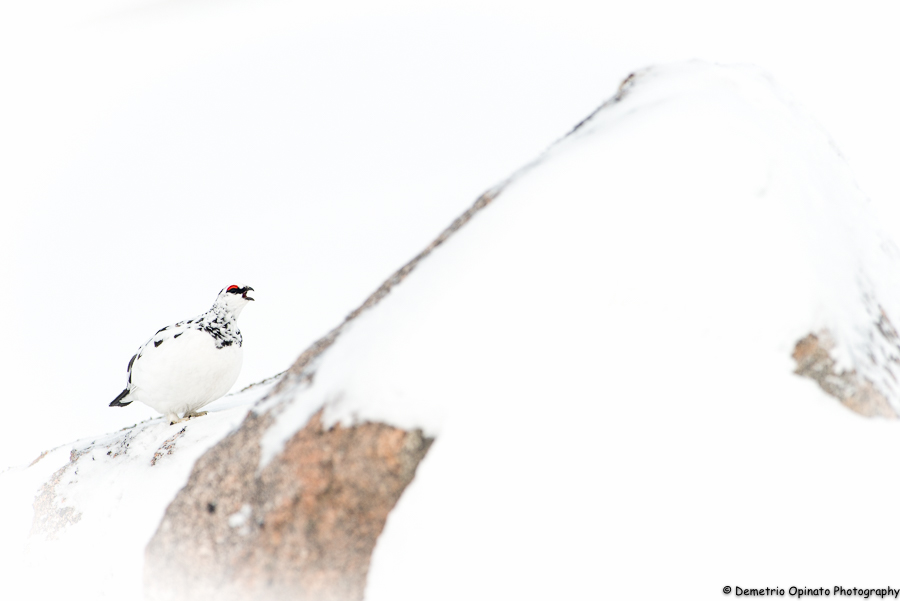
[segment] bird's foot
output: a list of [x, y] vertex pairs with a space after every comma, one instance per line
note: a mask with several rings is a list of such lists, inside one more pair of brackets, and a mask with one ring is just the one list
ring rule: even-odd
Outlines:
[[173, 425], [191, 419], [187, 416], [179, 418], [176, 414], [170, 414], [166, 416], [172, 426]]
[[207, 411], [196, 412], [194, 411], [190, 411], [186, 413], [185, 412], [184, 419], [189, 419], [202, 416], [207, 415]]

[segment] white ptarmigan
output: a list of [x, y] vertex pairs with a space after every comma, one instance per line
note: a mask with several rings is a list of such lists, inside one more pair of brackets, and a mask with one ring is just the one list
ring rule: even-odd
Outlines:
[[162, 328], [138, 350], [128, 363], [128, 381], [125, 389], [110, 404], [111, 408], [125, 406], [137, 400], [162, 413], [173, 424], [206, 414], [199, 409], [226, 394], [237, 380], [242, 364], [242, 336], [235, 322], [243, 308], [254, 299], [246, 295], [254, 288], [234, 284], [220, 291], [212, 308], [203, 315]]

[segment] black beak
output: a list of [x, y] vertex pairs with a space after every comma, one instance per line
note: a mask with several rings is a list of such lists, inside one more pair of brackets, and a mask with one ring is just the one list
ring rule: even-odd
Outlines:
[[247, 292], [255, 290], [253, 288], [248, 286], [243, 289], [242, 293], [242, 297], [246, 300], [252, 301], [256, 299], [254, 299], [248, 296], [247, 297]]

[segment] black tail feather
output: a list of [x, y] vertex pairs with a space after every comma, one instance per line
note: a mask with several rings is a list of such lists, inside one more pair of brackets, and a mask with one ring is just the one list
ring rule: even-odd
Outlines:
[[130, 392], [127, 388], [121, 392], [109, 405], [111, 407], [123, 407], [128, 405], [134, 401], [121, 402]]

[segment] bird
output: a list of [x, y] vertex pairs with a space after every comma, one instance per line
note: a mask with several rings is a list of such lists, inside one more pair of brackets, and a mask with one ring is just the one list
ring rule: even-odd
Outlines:
[[132, 357], [128, 364], [128, 378], [126, 388], [110, 403], [109, 407], [123, 407], [139, 400], [164, 415], [171, 425], [204, 415], [199, 409], [225, 395], [237, 380], [242, 364], [242, 335], [235, 322], [245, 306], [254, 299], [247, 294], [254, 288], [238, 284], [232, 284], [221, 290], [210, 310], [200, 316], [164, 327], [156, 332]]

